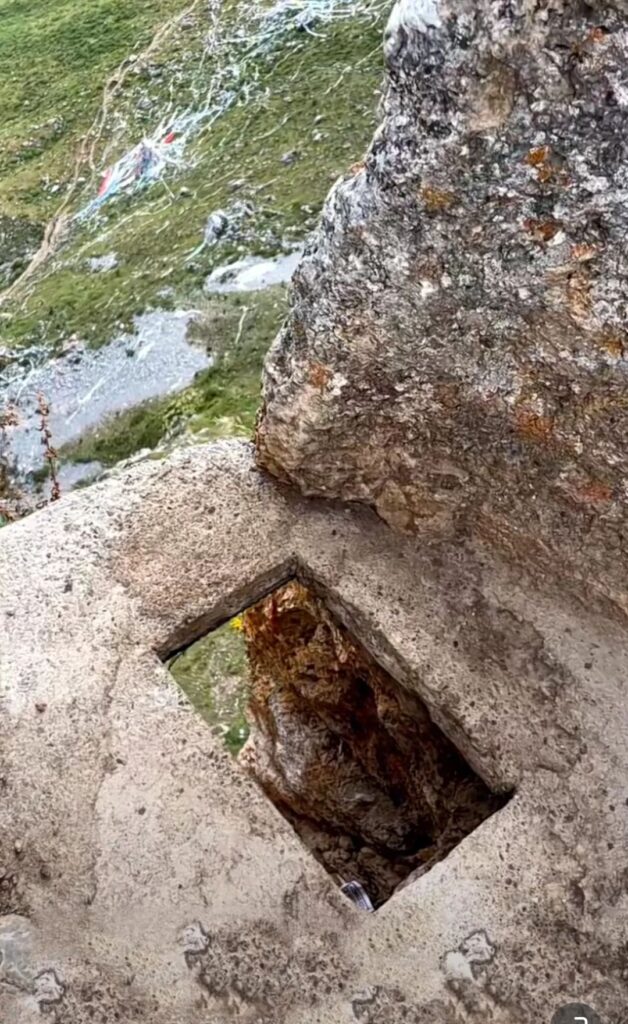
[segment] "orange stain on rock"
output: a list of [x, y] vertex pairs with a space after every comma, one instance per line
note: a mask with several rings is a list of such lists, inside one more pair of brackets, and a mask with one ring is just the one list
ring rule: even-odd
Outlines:
[[545, 184], [551, 181], [557, 184], [565, 186], [569, 184], [569, 176], [552, 159], [552, 151], [548, 145], [530, 148], [523, 161], [536, 170], [538, 181]]
[[421, 187], [420, 195], [424, 202], [426, 207], [429, 212], [439, 212], [450, 208], [454, 203], [456, 198], [453, 192], [428, 185]]
[[534, 240], [540, 243], [550, 241], [558, 232], [562, 226], [559, 222], [552, 219], [542, 220], [531, 218], [526, 218], [523, 223], [524, 229], [532, 236]]
[[575, 496], [578, 500], [588, 504], [606, 504], [613, 500], [613, 491], [611, 487], [599, 481], [591, 481], [586, 484], [580, 486], [575, 489]]
[[621, 358], [625, 355], [626, 349], [623, 339], [616, 333], [610, 330], [603, 330], [595, 338], [597, 344], [615, 358]]
[[525, 440], [543, 443], [547, 443], [552, 439], [554, 431], [554, 420], [549, 416], [536, 413], [528, 409], [518, 409], [516, 416], [516, 425], [517, 433]]
[[545, 145], [540, 147], [536, 147], [530, 150], [525, 157], [525, 161], [529, 166], [538, 167], [542, 165], [548, 161], [550, 157], [551, 151], [549, 146]]
[[591, 285], [589, 279], [583, 268], [579, 268], [577, 271], [570, 275], [567, 281], [567, 298], [568, 304], [573, 315], [577, 319], [582, 319], [586, 317], [590, 311], [591, 307]]
[[601, 42], [605, 40], [608, 34], [607, 30], [602, 26], [596, 26], [590, 30], [587, 37], [587, 41], [595, 43]]
[[314, 363], [310, 364], [308, 378], [311, 385], [323, 391], [331, 379], [332, 375], [332, 371], [322, 363]]
[[586, 262], [591, 260], [599, 254], [600, 248], [599, 246], [594, 244], [580, 243], [572, 246], [571, 251], [571, 256], [574, 261], [579, 262]]

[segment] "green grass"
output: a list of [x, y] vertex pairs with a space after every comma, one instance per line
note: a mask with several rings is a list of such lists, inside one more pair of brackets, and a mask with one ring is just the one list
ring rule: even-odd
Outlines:
[[112, 466], [145, 448], [153, 449], [168, 435], [186, 429], [195, 433], [203, 431], [203, 437], [230, 436], [251, 436], [259, 401], [261, 368], [265, 354], [283, 319], [286, 307], [286, 291], [282, 285], [263, 292], [240, 295], [216, 296], [202, 303], [202, 314], [190, 333], [214, 355], [215, 364], [199, 375], [192, 386], [173, 396], [149, 402], [111, 418], [75, 443], [61, 448], [60, 457], [63, 462], [89, 462], [95, 460], [106, 466]]
[[[200, 242], [207, 214], [243, 195], [254, 202], [258, 243], [250, 247], [265, 252], [278, 246], [265, 244], [264, 237], [299, 237], [312, 224], [333, 179], [361, 157], [373, 129], [375, 101], [373, 94], [381, 78], [379, 51], [381, 25], [369, 26], [357, 21], [328, 25], [321, 39], [301, 33], [288, 49], [270, 59], [258, 58], [248, 72], [258, 91], [248, 103], [234, 106], [191, 146], [190, 156], [195, 165], [169, 183], [172, 195], [159, 183], [143, 194], [104, 207], [106, 220], [97, 229], [87, 226], [77, 230], [68, 246], [5, 323], [5, 344], [45, 343], [54, 348], [73, 333], [95, 345], [104, 344], [121, 325], [128, 326], [134, 314], [160, 301], [158, 293], [167, 284], [181, 301], [194, 292], [213, 265], [237, 254], [234, 244], [219, 245], [190, 262], [187, 258]], [[86, 273], [86, 257], [113, 250], [119, 255], [119, 268], [113, 274]], [[135, 80], [118, 105], [128, 102], [130, 123], [135, 115], [140, 86]], [[281, 163], [282, 154], [297, 149], [302, 157], [288, 168]], [[232, 193], [229, 182], [237, 178], [245, 183], [237, 194]], [[313, 130], [321, 134], [317, 142], [312, 136]], [[138, 140], [133, 132], [128, 145]]]
[[198, 641], [169, 661], [168, 666], [173, 676], [192, 704], [214, 731], [220, 736], [230, 752], [237, 755], [249, 733], [245, 712], [248, 694], [248, 665], [245, 641], [236, 619], [217, 630]]
[[60, 199], [42, 187], [42, 178], [47, 175], [53, 180], [66, 181], [71, 167], [71, 157], [81, 134], [88, 128], [98, 109], [104, 83], [122, 60], [146, 46], [159, 23], [182, 9], [181, 0], [10, 0], [0, 0], [0, 213], [41, 217], [50, 213]]
[[[321, 38], [292, 30], [272, 54], [248, 61], [241, 84], [251, 87], [247, 99], [233, 104], [213, 125], [190, 142], [187, 169], [141, 193], [104, 206], [98, 221], [74, 224], [67, 242], [17, 297], [0, 309], [0, 344], [9, 348], [39, 344], [57, 353], [72, 335], [95, 347], [132, 326], [133, 316], [151, 308], [198, 308], [203, 280], [213, 267], [248, 253], [273, 254], [287, 242], [302, 239], [313, 226], [331, 183], [361, 157], [373, 131], [381, 73], [381, 23], [354, 19], [321, 26]], [[104, 82], [123, 59], [148, 44], [157, 25], [188, 6], [180, 0], [45, 0], [0, 0], [0, 215], [13, 219], [8, 232], [19, 269], [21, 235], [27, 236], [28, 217], [39, 223], [56, 208], [64, 191], [51, 195], [49, 184], [69, 179], [79, 138], [91, 124], [100, 104]], [[143, 449], [153, 449], [186, 430], [204, 437], [251, 434], [258, 406], [262, 360], [285, 314], [286, 292], [282, 287], [263, 293], [206, 300], [198, 335], [217, 355], [216, 364], [180, 394], [150, 402], [109, 420], [60, 453], [65, 461], [98, 461], [109, 467]], [[196, 25], [173, 32], [151, 58], [151, 68], [129, 76], [117, 94], [96, 157], [100, 170], [160, 123], [167, 103], [177, 111], [199, 102], [216, 70], [212, 57], [202, 58], [201, 42], [207, 32], [206, 7], [201, 4]], [[196, 253], [208, 215], [239, 200], [250, 202], [254, 211], [241, 236]], [[251, 14], [250, 0], [225, 0], [219, 19], [225, 39]], [[86, 169], [86, 179], [69, 207], [76, 212], [93, 196], [99, 177]], [[89, 271], [88, 258], [115, 251], [119, 266], [106, 274]], [[281, 156], [295, 149], [300, 159], [286, 167]]]

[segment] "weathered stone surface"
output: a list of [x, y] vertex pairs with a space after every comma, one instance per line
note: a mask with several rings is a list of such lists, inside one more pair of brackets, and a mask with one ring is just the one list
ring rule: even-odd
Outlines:
[[[234, 443], [196, 448], [115, 476], [0, 531], [0, 1018], [11, 1024], [109, 1024], [116, 1020], [146, 1024], [475, 1024], [550, 1020], [554, 1007], [581, 997], [607, 1021], [624, 1024], [626, 1014], [627, 893], [626, 886], [628, 739], [625, 693], [628, 647], [625, 627], [564, 597], [563, 603], [478, 547], [397, 536], [368, 510], [300, 499], [255, 470], [250, 446]], [[347, 903], [285, 821], [185, 704], [160, 659], [295, 576], [320, 593], [336, 619], [399, 684], [424, 702], [432, 717], [491, 788], [516, 795], [425, 874], [396, 894], [375, 914], [362, 914]]]
[[252, 734], [238, 758], [290, 821], [307, 846], [336, 878], [358, 880], [376, 906], [385, 901], [401, 883], [429, 869], [506, 801], [491, 793], [430, 718], [427, 708], [417, 695], [396, 683], [336, 621], [312, 590], [293, 580], [248, 611], [243, 619], [250, 665], [249, 717]]
[[304, 492], [367, 502], [394, 527], [436, 536], [469, 534], [483, 538], [510, 558], [568, 580], [627, 611], [628, 266], [625, 243], [628, 220], [628, 5], [532, 0], [401, 0], [391, 16], [385, 44], [389, 75], [382, 124], [364, 161], [330, 192], [316, 238], [295, 277], [291, 317], [266, 363], [263, 412], [257, 442], [260, 463]]

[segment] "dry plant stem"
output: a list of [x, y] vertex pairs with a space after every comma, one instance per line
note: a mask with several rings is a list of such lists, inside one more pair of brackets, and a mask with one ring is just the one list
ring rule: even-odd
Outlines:
[[45, 449], [44, 456], [49, 465], [49, 472], [51, 483], [51, 488], [50, 501], [57, 501], [61, 496], [61, 492], [58, 477], [58, 458], [56, 449], [51, 444], [52, 435], [49, 426], [48, 420], [50, 408], [43, 394], [38, 392], [37, 401], [37, 406], [40, 417], [40, 424], [39, 429], [41, 433], [41, 442]]

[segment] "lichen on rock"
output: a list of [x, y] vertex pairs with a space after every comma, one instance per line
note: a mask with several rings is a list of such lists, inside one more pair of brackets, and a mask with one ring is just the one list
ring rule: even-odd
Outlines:
[[506, 553], [508, 558], [554, 576], [627, 612], [626, 572], [627, 288], [625, 180], [628, 166], [628, 29], [626, 4], [469, 0], [403, 0], [392, 13], [385, 39], [388, 79], [381, 124], [364, 161], [331, 190], [317, 234], [295, 277], [291, 315], [267, 359], [257, 445], [259, 463], [306, 493], [366, 502], [395, 528], [432, 536], [475, 536]]

